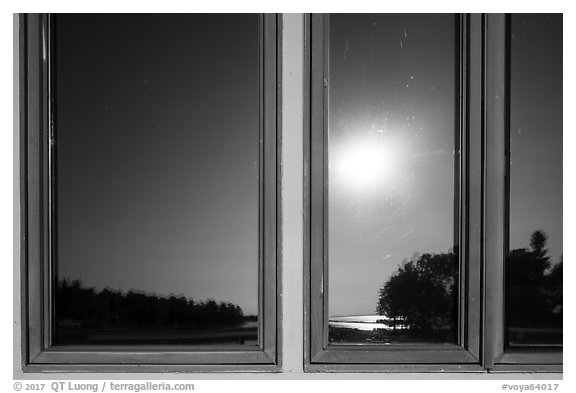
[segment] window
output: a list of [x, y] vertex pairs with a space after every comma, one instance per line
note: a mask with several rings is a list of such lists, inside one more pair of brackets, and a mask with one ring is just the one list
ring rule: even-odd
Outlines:
[[[530, 15], [512, 14], [507, 18], [507, 101], [504, 106], [504, 121], [500, 122], [492, 140], [491, 151], [487, 146], [487, 161], [493, 160], [493, 166], [486, 169], [493, 177], [487, 186], [492, 191], [488, 213], [493, 220], [491, 233], [504, 233], [504, 237], [492, 237], [487, 232], [487, 249], [493, 250], [492, 264], [488, 266], [487, 305], [495, 310], [493, 322], [494, 334], [489, 351], [492, 355], [494, 368], [500, 370], [523, 368], [530, 370], [553, 370], [562, 362], [562, 120], [562, 16], [558, 14], [549, 15], [539, 14]], [[531, 186], [527, 182], [531, 177], [536, 182]]]
[[275, 371], [277, 366], [276, 160], [277, 127], [276, 100], [277, 91], [276, 60], [277, 21], [275, 15], [58, 14], [22, 16], [26, 74], [24, 82], [26, 178], [26, 269], [25, 315], [27, 323], [24, 363], [27, 370], [121, 370], [125, 371], [232, 370]]
[[264, 14], [20, 14], [19, 21], [21, 240], [22, 369], [26, 372], [403, 372], [563, 372], [562, 226], [562, 15], [444, 14], [322, 14], [280, 16]]
[[[508, 346], [553, 345], [562, 345], [562, 127], [562, 56], [561, 41], [562, 15], [528, 15], [516, 14], [511, 16], [510, 102], [509, 159], [509, 252], [506, 262], [508, 279], [507, 284]], [[544, 62], [530, 61], [534, 56], [548, 60]], [[546, 97], [546, 106], [541, 103], [541, 96]]]
[[[547, 254], [543, 227], [561, 239], [561, 169], [561, 16], [533, 16], [417, 14], [337, 14], [310, 16], [309, 68], [310, 98], [308, 159], [310, 182], [308, 192], [310, 247], [306, 264], [309, 277], [306, 364], [308, 371], [403, 371], [562, 370], [562, 286], [561, 240]], [[517, 306], [520, 301], [541, 306], [541, 313], [536, 316]], [[530, 226], [536, 226], [529, 250], [530, 232], [518, 243]], [[523, 278], [531, 275], [540, 283], [537, 289]], [[522, 123], [528, 135], [520, 136], [514, 132]], [[536, 109], [543, 96], [552, 103]], [[538, 173], [542, 182], [528, 181]], [[547, 61], [527, 61], [539, 56]], [[504, 159], [510, 150], [510, 166]]]

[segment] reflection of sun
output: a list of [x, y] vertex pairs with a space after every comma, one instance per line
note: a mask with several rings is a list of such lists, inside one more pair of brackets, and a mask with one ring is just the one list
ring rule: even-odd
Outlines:
[[333, 162], [338, 177], [350, 187], [357, 191], [369, 188], [394, 187], [399, 180], [401, 155], [400, 146], [392, 141], [386, 141], [367, 139], [341, 148], [340, 153], [335, 156]]

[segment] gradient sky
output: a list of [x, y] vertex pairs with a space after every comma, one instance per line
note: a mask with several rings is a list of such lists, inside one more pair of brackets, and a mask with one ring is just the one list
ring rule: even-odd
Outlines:
[[57, 83], [56, 121], [58, 224], [58, 273], [60, 277], [79, 278], [88, 286], [133, 289], [167, 295], [179, 294], [199, 300], [230, 301], [241, 306], [246, 314], [257, 314], [258, 236], [258, 20], [256, 15], [143, 15], [58, 15], [56, 23], [56, 61]]
[[[79, 278], [88, 286], [182, 295], [199, 300], [211, 298], [238, 303], [247, 314], [257, 313], [258, 169], [258, 32], [256, 15], [59, 15], [56, 24], [56, 113], [58, 248], [57, 268], [59, 277]], [[417, 253], [450, 251], [454, 245], [455, 47], [455, 20], [451, 14], [332, 15], [330, 19], [329, 146], [329, 302], [331, 315], [370, 314], [375, 312], [378, 290], [403, 261]], [[511, 248], [527, 247], [530, 234], [538, 228], [548, 232], [550, 254], [555, 262], [562, 253], [562, 16], [514, 16], [513, 20], [512, 83]], [[388, 173], [368, 182], [371, 169], [344, 165], [359, 153], [366, 156], [380, 147], [388, 158]]]
[[[402, 261], [416, 253], [449, 251], [454, 245], [454, 212], [455, 78], [455, 20], [453, 15], [331, 15], [330, 22], [329, 162], [329, 299], [330, 315], [373, 314], [376, 306], [378, 290]], [[361, 175], [339, 171], [339, 162], [356, 143], [385, 147], [381, 154], [389, 154], [396, 163], [393, 176], [373, 180], [374, 184], [358, 187], [352, 178]], [[384, 150], [390, 145], [392, 151]]]
[[512, 249], [529, 247], [529, 239], [532, 232], [537, 229], [542, 229], [549, 235], [548, 248], [553, 262], [557, 262], [563, 252], [562, 226], [563, 222], [562, 195], [563, 156], [562, 151], [563, 142], [562, 59], [562, 14], [516, 14], [512, 17], [511, 42], [511, 123], [510, 127], [511, 143], [511, 153], [510, 178], [511, 184], [510, 207], [510, 245]]
[[[334, 15], [330, 16], [329, 147], [329, 310], [331, 316], [373, 314], [376, 308], [378, 291], [402, 262], [416, 254], [449, 252], [454, 245], [454, 184], [455, 108], [455, 20], [453, 15], [382, 15]], [[536, 16], [513, 37], [513, 65], [512, 86], [513, 115], [512, 119], [511, 248], [527, 247], [531, 233], [538, 228], [548, 232], [550, 254], [555, 262], [562, 252], [562, 63], [561, 18]], [[342, 162], [358, 155], [358, 148], [361, 155], [370, 156], [376, 149], [390, 157], [383, 165], [392, 168], [379, 172], [363, 166], [342, 169]], [[365, 166], [375, 164], [364, 158]]]

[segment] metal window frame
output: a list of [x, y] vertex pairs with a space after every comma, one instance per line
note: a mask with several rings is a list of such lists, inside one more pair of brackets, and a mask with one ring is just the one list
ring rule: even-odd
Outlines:
[[52, 346], [52, 272], [53, 260], [52, 241], [54, 224], [52, 218], [53, 201], [52, 188], [53, 148], [51, 107], [53, 98], [50, 64], [51, 42], [51, 16], [47, 14], [20, 14], [20, 84], [21, 126], [20, 130], [21, 150], [21, 192], [22, 220], [21, 233], [22, 367], [24, 372], [216, 372], [240, 371], [251, 372], [280, 372], [281, 347], [280, 314], [280, 255], [280, 218], [281, 204], [279, 166], [280, 138], [280, 107], [281, 19], [275, 14], [260, 15], [260, 124], [259, 243], [259, 345], [248, 348], [229, 346], [60, 346]]
[[485, 367], [491, 370], [507, 372], [520, 371], [545, 372], [563, 372], [563, 349], [556, 347], [542, 347], [508, 348], [505, 339], [505, 302], [506, 298], [505, 285], [505, 260], [508, 253], [509, 209], [509, 174], [508, 169], [510, 126], [510, 55], [511, 51], [510, 32], [511, 15], [501, 14], [489, 14], [484, 17], [486, 28], [484, 50], [485, 81], [483, 86], [486, 105], [484, 139], [484, 169], [485, 173], [484, 190], [485, 223], [483, 234], [485, 241], [485, 292], [486, 336], [484, 348], [486, 354]]
[[326, 249], [327, 212], [326, 195], [327, 190], [325, 158], [326, 154], [327, 92], [329, 77], [327, 72], [328, 30], [328, 15], [313, 14], [307, 18], [310, 33], [308, 45], [309, 95], [309, 124], [306, 128], [308, 144], [306, 149], [309, 187], [308, 205], [309, 217], [306, 225], [309, 248], [305, 254], [307, 258], [305, 264], [310, 281], [307, 293], [308, 319], [306, 325], [306, 358], [305, 366], [307, 371], [373, 371], [377, 372], [412, 371], [481, 371], [480, 360], [479, 323], [480, 276], [478, 247], [474, 248], [469, 231], [479, 229], [479, 214], [468, 210], [470, 198], [478, 198], [478, 177], [469, 177], [469, 173], [479, 169], [478, 153], [474, 161], [469, 156], [473, 153], [469, 150], [471, 134], [468, 125], [467, 108], [476, 92], [470, 91], [469, 53], [478, 42], [471, 40], [471, 20], [463, 16], [455, 18], [457, 37], [456, 57], [457, 87], [455, 92], [457, 135], [456, 142], [460, 158], [458, 165], [459, 176], [456, 182], [458, 206], [456, 217], [457, 228], [462, 229], [458, 235], [460, 268], [460, 297], [459, 344], [425, 345], [330, 345], [327, 338], [328, 326], [327, 303], [328, 283]]
[[457, 68], [459, 83], [457, 95], [457, 124], [460, 136], [460, 174], [457, 184], [460, 203], [458, 215], [461, 271], [460, 310], [460, 343], [456, 345], [374, 345], [366, 346], [328, 344], [327, 296], [328, 286], [326, 240], [327, 191], [325, 158], [327, 146], [325, 142], [329, 77], [327, 73], [328, 15], [312, 14], [305, 17], [305, 117], [304, 132], [305, 161], [304, 187], [305, 223], [304, 227], [305, 289], [305, 372], [450, 372], [523, 371], [562, 372], [561, 351], [533, 348], [527, 351], [513, 351], [504, 348], [504, 289], [505, 191], [505, 151], [509, 113], [507, 62], [509, 57], [506, 32], [507, 20], [505, 14], [459, 14], [457, 27], [458, 45]]

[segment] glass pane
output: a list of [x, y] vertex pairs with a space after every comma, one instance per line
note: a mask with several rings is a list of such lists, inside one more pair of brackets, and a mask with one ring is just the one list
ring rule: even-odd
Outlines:
[[55, 344], [181, 344], [235, 344], [256, 345], [258, 337], [259, 95], [259, 26], [258, 15], [118, 15], [56, 15], [54, 48], [56, 179], [56, 236]]
[[446, 14], [423, 15], [409, 14], [355, 15], [330, 15], [328, 150], [329, 294], [329, 340], [333, 343], [370, 343], [457, 342], [458, 259], [455, 250], [455, 193], [456, 133], [455, 116], [456, 98], [455, 16]]
[[562, 273], [563, 269], [562, 166], [563, 127], [562, 122], [562, 14], [513, 14], [511, 28], [511, 94], [510, 149], [509, 253], [507, 263], [507, 290], [508, 344], [513, 345], [562, 345]]

